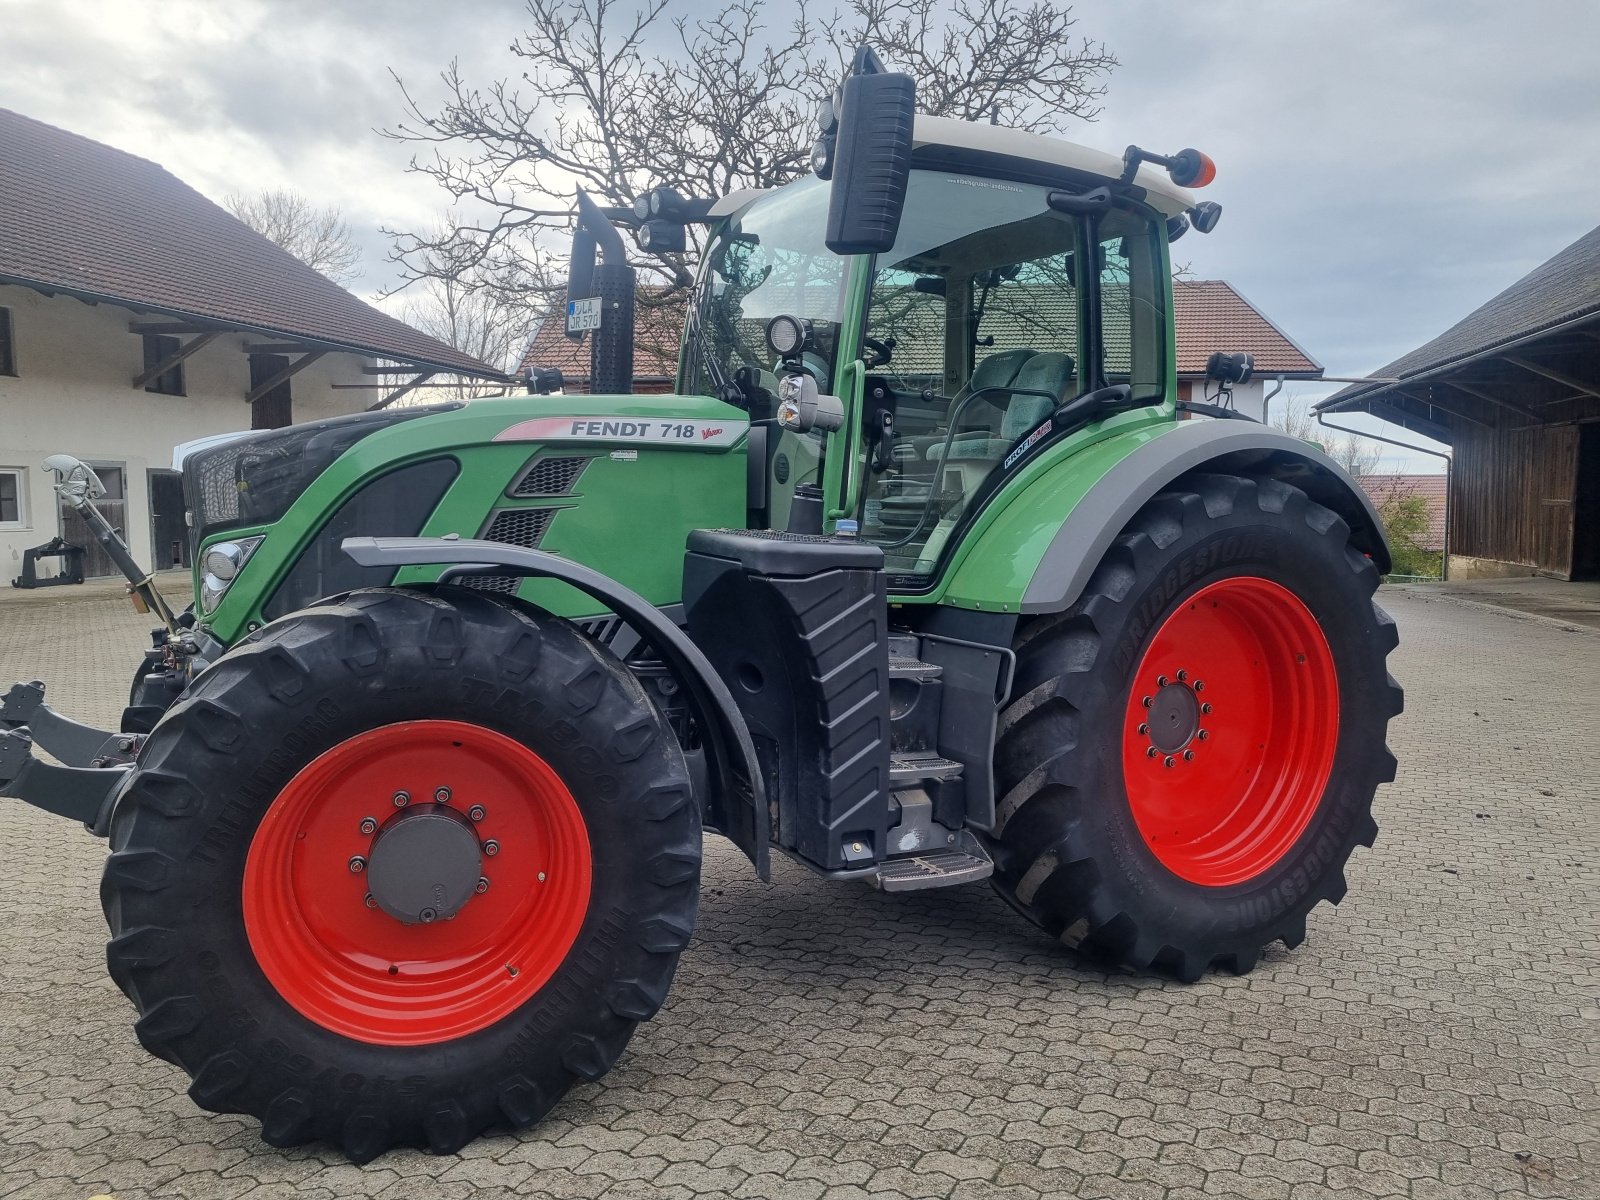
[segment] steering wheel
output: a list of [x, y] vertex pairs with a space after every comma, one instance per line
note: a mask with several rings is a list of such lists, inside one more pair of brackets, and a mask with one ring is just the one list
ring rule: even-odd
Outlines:
[[894, 338], [881, 339], [865, 336], [862, 344], [873, 353], [873, 358], [864, 363], [868, 370], [885, 365], [891, 361], [896, 342]]

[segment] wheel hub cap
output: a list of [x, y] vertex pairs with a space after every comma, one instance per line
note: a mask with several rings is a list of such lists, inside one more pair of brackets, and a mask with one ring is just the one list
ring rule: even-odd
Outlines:
[[430, 805], [409, 810], [387, 823], [374, 839], [369, 862], [369, 891], [381, 910], [405, 924], [424, 924], [453, 917], [475, 893], [482, 871], [481, 846], [469, 820], [445, 805]]
[[1199, 728], [1200, 704], [1194, 692], [1184, 683], [1170, 683], [1159, 688], [1153, 697], [1148, 714], [1148, 732], [1151, 743], [1162, 753], [1171, 753], [1181, 750], [1193, 739]]

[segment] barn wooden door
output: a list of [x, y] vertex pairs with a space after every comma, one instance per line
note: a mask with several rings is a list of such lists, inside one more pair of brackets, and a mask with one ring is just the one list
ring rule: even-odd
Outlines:
[[[285, 379], [252, 403], [252, 430], [266, 430], [284, 428], [293, 423], [292, 402], [290, 381]], [[251, 354], [249, 358], [250, 386], [253, 391], [287, 369], [290, 361], [286, 356], [273, 354]]]
[[152, 545], [152, 571], [190, 565], [189, 541], [181, 474], [172, 470], [152, 469], [147, 472], [151, 515]]
[[[63, 502], [60, 507], [62, 537], [68, 542], [85, 548], [84, 571], [86, 577], [116, 576], [121, 573], [90, 531], [86, 523], [76, 510]], [[106, 489], [106, 495], [94, 503], [109, 524], [126, 539], [127, 533], [127, 508], [126, 471], [123, 464], [90, 463]]]

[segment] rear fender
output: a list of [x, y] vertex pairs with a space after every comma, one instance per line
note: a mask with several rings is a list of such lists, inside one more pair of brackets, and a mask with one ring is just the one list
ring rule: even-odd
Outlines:
[[752, 739], [728, 687], [688, 635], [641, 596], [599, 572], [559, 556], [502, 543], [465, 539], [396, 537], [386, 538], [361, 537], [344, 539], [342, 550], [362, 566], [445, 565], [439, 583], [471, 574], [517, 575], [556, 579], [582, 591], [627, 622], [666, 662], [685, 689], [705, 737], [713, 793], [706, 807], [714, 826], [748, 855], [762, 880], [769, 877], [769, 833], [763, 780]]
[[1271, 427], [1239, 421], [1190, 420], [1176, 424], [1169, 432], [1144, 442], [1116, 461], [1067, 514], [1026, 586], [1019, 610], [1024, 614], [1058, 612], [1074, 603], [1116, 537], [1145, 503], [1188, 473], [1211, 472], [1275, 478], [1298, 487], [1343, 518], [1350, 527], [1352, 545], [1372, 558], [1380, 573], [1387, 573], [1392, 564], [1380, 517], [1369, 498], [1344, 469], [1314, 445]]

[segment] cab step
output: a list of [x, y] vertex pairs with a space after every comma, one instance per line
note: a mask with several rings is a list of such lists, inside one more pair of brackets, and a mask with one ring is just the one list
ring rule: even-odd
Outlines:
[[892, 790], [938, 780], [954, 779], [962, 775], [962, 764], [933, 752], [919, 752], [899, 751], [891, 754], [890, 767], [890, 781]]
[[943, 674], [943, 667], [938, 664], [929, 663], [912, 656], [890, 653], [889, 660], [889, 674], [891, 679], [909, 679], [920, 682], [938, 679]]
[[889, 860], [880, 865], [870, 881], [875, 888], [886, 892], [911, 891], [945, 887], [980, 881], [993, 875], [994, 864], [987, 852], [972, 834], [964, 831], [956, 844], [947, 848]]

